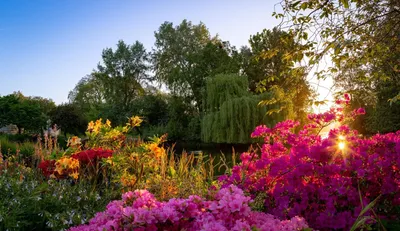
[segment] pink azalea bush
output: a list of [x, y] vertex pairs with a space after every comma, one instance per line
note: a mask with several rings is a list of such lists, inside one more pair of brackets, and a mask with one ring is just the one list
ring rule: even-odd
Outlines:
[[69, 229], [70, 231], [115, 230], [135, 230], [139, 231], [174, 230], [194, 230], [221, 231], [225, 230], [240, 231], [244, 231], [257, 230], [261, 231], [290, 230], [303, 230], [309, 228], [303, 218], [294, 217], [289, 220], [280, 220], [271, 215], [260, 212], [251, 211], [249, 204], [251, 201], [250, 197], [245, 196], [242, 190], [235, 186], [231, 185], [217, 192], [212, 200], [206, 200], [197, 196], [191, 196], [187, 199], [172, 199], [167, 202], [161, 202], [156, 200], [154, 196], [145, 190], [137, 190], [133, 192], [128, 192], [122, 195], [122, 200], [114, 201], [109, 203], [105, 211], [98, 213], [88, 224]]
[[330, 131], [328, 137], [324, 139], [318, 134], [321, 129], [334, 121], [343, 122], [359, 114], [365, 114], [365, 109], [357, 109], [347, 116], [343, 115], [343, 104], [347, 104], [350, 98], [347, 94], [344, 99], [336, 102], [340, 105], [323, 114], [309, 114], [310, 123], [297, 133], [293, 131], [299, 123], [289, 120], [279, 123], [273, 128], [259, 126], [252, 132], [252, 137], [263, 137], [265, 141], [259, 153], [242, 153], [241, 158], [241, 164], [234, 167], [230, 176], [223, 176], [219, 179], [228, 188], [233, 183], [255, 197], [263, 195], [265, 199], [264, 210], [281, 219], [288, 219], [298, 216], [304, 217], [307, 222], [311, 227], [322, 230], [342, 229], [347, 230], [353, 225], [363, 207], [380, 195], [378, 206], [374, 211], [382, 217], [391, 220], [396, 216], [395, 207], [400, 205], [400, 131], [383, 135], [378, 134], [370, 138], [360, 138], [356, 132], [343, 125]]

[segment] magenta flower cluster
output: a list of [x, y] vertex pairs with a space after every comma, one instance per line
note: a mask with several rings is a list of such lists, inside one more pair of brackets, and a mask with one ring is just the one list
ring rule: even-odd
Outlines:
[[71, 228], [70, 231], [119, 230], [153, 231], [160, 230], [184, 230], [193, 231], [197, 230], [218, 231], [247, 231], [254, 230], [267, 231], [286, 230], [290, 231], [299, 230], [303, 230], [308, 227], [304, 219], [298, 217], [294, 217], [289, 220], [278, 220], [272, 215], [260, 212], [251, 211], [249, 204], [251, 201], [250, 197], [245, 196], [242, 190], [235, 186], [231, 185], [224, 188], [219, 191], [213, 196], [213, 200], [206, 200], [197, 196], [191, 196], [187, 199], [172, 199], [167, 202], [160, 202], [156, 200], [152, 194], [145, 190], [138, 190], [123, 194], [122, 200], [110, 202], [105, 211], [97, 214], [94, 218], [90, 220], [89, 224]]
[[[298, 216], [304, 217], [311, 227], [321, 230], [349, 229], [354, 223], [363, 207], [380, 195], [378, 206], [375, 211], [381, 218], [392, 219], [396, 214], [395, 207], [400, 205], [400, 132], [374, 136], [369, 138], [360, 138], [357, 132], [344, 125], [330, 131], [328, 138], [323, 139], [317, 134], [321, 127], [333, 122], [346, 120], [342, 107], [338, 107], [322, 114], [315, 114], [308, 116], [311, 122], [298, 132], [293, 132], [298, 123], [290, 120], [279, 123], [273, 128], [259, 126], [252, 132], [252, 137], [264, 137], [264, 144], [259, 152], [241, 154], [241, 164], [234, 167], [230, 176], [221, 176], [220, 181], [227, 186], [232, 184], [236, 185], [254, 197], [264, 193], [265, 199], [265, 211], [282, 219], [288, 219]], [[356, 109], [349, 116], [354, 116], [365, 113], [365, 109]], [[347, 96], [338, 104], [347, 104], [351, 97]]]

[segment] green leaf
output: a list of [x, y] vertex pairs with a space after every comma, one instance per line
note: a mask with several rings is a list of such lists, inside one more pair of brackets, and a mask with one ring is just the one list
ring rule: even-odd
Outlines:
[[346, 9], [349, 8], [349, 4], [348, 0], [340, 0], [340, 1]]
[[307, 2], [305, 2], [301, 4], [300, 7], [302, 10], [306, 10], [308, 6]]

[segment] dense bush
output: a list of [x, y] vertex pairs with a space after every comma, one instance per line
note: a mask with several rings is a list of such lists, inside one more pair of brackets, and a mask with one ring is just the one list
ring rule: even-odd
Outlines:
[[83, 181], [78, 184], [74, 184], [67, 180], [55, 180], [43, 181], [41, 177], [32, 169], [19, 166], [15, 170], [8, 169], [0, 172], [0, 230], [63, 230], [71, 226], [85, 223], [98, 211], [103, 210], [108, 202], [115, 198], [117, 191], [112, 188], [98, 188], [94, 192], [91, 185]]
[[0, 151], [3, 155], [4, 156], [8, 156], [12, 155], [17, 154], [17, 153], [23, 157], [28, 157], [32, 156], [35, 152], [35, 144], [31, 142], [16, 143], [16, 142], [10, 140], [8, 136], [0, 136], [0, 145], [1, 147]]
[[125, 191], [146, 188], [159, 199], [169, 199], [177, 196], [184, 197], [194, 194], [202, 196], [206, 194], [208, 187], [212, 184], [214, 164], [206, 157], [183, 153], [177, 159], [172, 149], [166, 149], [162, 146], [167, 136], [149, 138], [149, 140], [133, 139], [127, 135], [133, 129], [141, 125], [142, 119], [133, 115], [124, 126], [111, 127], [111, 121], [107, 120], [103, 123], [101, 119], [89, 123], [86, 134], [88, 138], [83, 143], [79, 137], [71, 137], [68, 142], [70, 146], [59, 155], [47, 156], [41, 161], [38, 167], [45, 177], [63, 179], [67, 178], [78, 182], [82, 181], [89, 182], [95, 189], [97, 184], [111, 184], [119, 185], [121, 190]]
[[296, 217], [289, 220], [281, 221], [268, 214], [251, 211], [249, 206], [250, 198], [245, 196], [242, 190], [233, 185], [217, 192], [212, 198], [212, 200], [206, 200], [198, 196], [191, 196], [187, 199], [172, 199], [167, 202], [160, 202], [156, 200], [154, 196], [147, 191], [143, 190], [137, 190], [133, 192], [128, 192], [122, 195], [122, 200], [118, 201], [114, 201], [107, 205], [106, 211], [97, 214], [89, 223], [89, 224], [70, 229], [72, 231], [111, 230], [180, 230], [196, 231], [198, 230], [211, 231], [226, 231], [230, 230], [234, 231], [251, 230], [300, 230], [308, 227], [303, 219]]
[[[343, 108], [339, 107], [325, 113], [308, 115], [311, 122], [296, 134], [293, 130], [299, 124], [289, 120], [278, 124], [273, 128], [262, 126], [257, 127], [252, 134], [253, 137], [263, 137], [265, 141], [259, 153], [242, 153], [241, 158], [241, 164], [233, 168], [232, 175], [222, 177], [221, 181], [227, 185], [235, 184], [256, 198], [261, 199], [261, 209], [282, 219], [286, 219], [296, 216], [303, 216], [311, 227], [322, 230], [329, 230], [340, 229], [349, 230], [356, 220], [365, 206], [379, 197], [378, 204], [374, 212], [384, 219], [395, 223], [399, 222], [400, 188], [400, 132], [382, 135], [378, 134], [370, 138], [360, 138], [356, 131], [352, 131], [346, 126], [341, 126], [330, 131], [329, 136], [324, 140], [317, 134], [320, 129], [335, 120], [342, 122], [347, 119], [352, 119], [342, 114]], [[352, 116], [365, 113], [364, 109], [359, 109], [352, 112]]]

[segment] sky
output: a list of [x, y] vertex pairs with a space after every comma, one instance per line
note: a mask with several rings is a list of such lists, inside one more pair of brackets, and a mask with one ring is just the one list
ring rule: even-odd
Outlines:
[[110, 47], [114, 48], [117, 42], [122, 39], [129, 44], [133, 44], [136, 40], [141, 41], [149, 52], [154, 45], [154, 33], [164, 21], [169, 21], [178, 24], [184, 19], [197, 23], [202, 22], [207, 26], [212, 35], [218, 34], [221, 39], [229, 41], [238, 48], [248, 44], [249, 36], [266, 29], [271, 29], [280, 22], [271, 15], [278, 0], [249, 1], [227, 0], [180, 1], [176, 0], [167, 1], [101, 0], [2, 0], [0, 4], [0, 95], [6, 95], [16, 91], [21, 91], [24, 95], [51, 98], [58, 104], [68, 101], [68, 94], [80, 79], [91, 72], [101, 60], [101, 53], [104, 48]]

